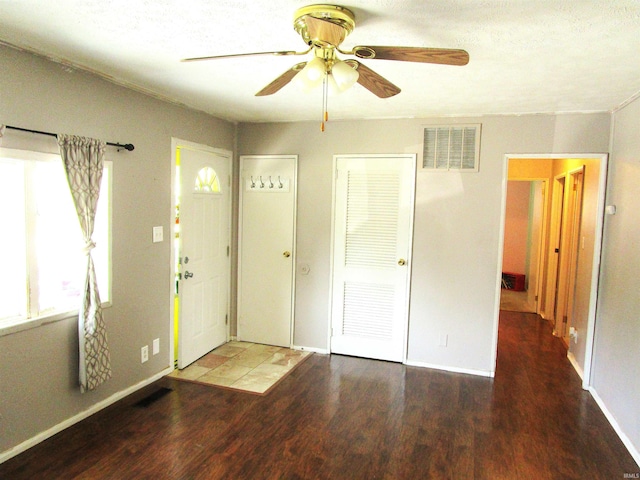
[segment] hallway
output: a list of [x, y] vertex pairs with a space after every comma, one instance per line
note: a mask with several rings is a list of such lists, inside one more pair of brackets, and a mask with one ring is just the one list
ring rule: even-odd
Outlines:
[[494, 379], [336, 355], [313, 355], [264, 397], [165, 378], [1, 465], [0, 478], [22, 479], [53, 478], [129, 479], [134, 478], [180, 479], [428, 479], [617, 479], [640, 471], [588, 392], [582, 391], [580, 379], [570, 365], [560, 339], [552, 337], [550, 324], [533, 314], [501, 312], [497, 369]]

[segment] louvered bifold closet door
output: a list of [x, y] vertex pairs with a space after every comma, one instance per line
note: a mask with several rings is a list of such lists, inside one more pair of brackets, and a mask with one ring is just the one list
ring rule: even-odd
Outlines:
[[331, 352], [402, 362], [404, 356], [408, 311], [409, 261], [415, 180], [415, 155], [402, 156], [336, 157], [336, 164], [332, 312], [332, 329]]

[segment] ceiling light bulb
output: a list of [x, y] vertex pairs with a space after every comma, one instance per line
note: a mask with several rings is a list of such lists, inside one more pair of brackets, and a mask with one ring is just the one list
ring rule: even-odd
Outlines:
[[347, 90], [356, 83], [359, 77], [359, 73], [347, 63], [340, 60], [336, 60], [332, 67], [331, 73], [334, 78], [340, 92]]

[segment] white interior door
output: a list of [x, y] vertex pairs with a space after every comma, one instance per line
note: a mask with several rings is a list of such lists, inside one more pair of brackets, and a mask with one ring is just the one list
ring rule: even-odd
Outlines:
[[178, 368], [184, 368], [227, 340], [227, 324], [230, 277], [230, 263], [228, 254], [230, 225], [230, 155], [178, 147], [180, 171], [180, 246], [179, 250], [181, 279], [179, 283], [180, 309], [178, 352]]
[[416, 155], [383, 156], [337, 156], [334, 192], [334, 217], [331, 352], [392, 361], [403, 361], [406, 354], [406, 335], [408, 323], [408, 306], [414, 202]]
[[288, 347], [292, 345], [293, 303], [294, 281], [297, 156], [242, 156], [240, 160], [240, 203], [238, 305], [238, 326], [237, 335], [239, 340], [271, 345]]

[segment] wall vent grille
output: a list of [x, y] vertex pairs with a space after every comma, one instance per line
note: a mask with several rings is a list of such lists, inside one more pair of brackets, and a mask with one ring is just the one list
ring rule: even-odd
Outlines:
[[479, 167], [480, 135], [481, 124], [471, 124], [469, 125], [458, 125], [430, 126], [424, 128], [423, 157], [421, 167], [428, 170], [477, 172]]

